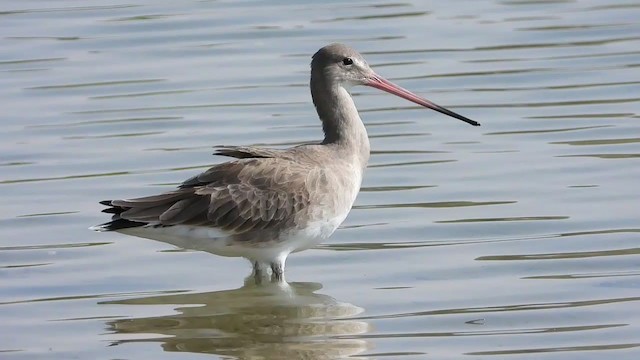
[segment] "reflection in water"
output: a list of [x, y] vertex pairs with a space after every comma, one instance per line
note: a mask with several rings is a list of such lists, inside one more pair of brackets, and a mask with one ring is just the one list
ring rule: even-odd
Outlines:
[[[119, 305], [181, 305], [176, 308], [177, 314], [153, 317], [109, 321], [107, 325], [114, 334], [138, 334], [139, 336], [127, 335], [127, 339], [115, 341], [114, 345], [131, 342], [148, 341], [160, 342], [165, 351], [208, 353], [241, 358], [296, 359], [323, 359], [338, 358], [358, 354], [368, 349], [367, 342], [362, 339], [344, 339], [338, 337], [362, 334], [369, 331], [369, 323], [348, 319], [364, 310], [348, 303], [340, 302], [329, 296], [315, 293], [323, 285], [303, 282], [257, 284], [252, 277], [247, 277], [244, 286], [237, 289], [209, 292], [146, 297], [104, 302], [100, 304]], [[162, 335], [157, 337], [144, 336], [149, 333]]]

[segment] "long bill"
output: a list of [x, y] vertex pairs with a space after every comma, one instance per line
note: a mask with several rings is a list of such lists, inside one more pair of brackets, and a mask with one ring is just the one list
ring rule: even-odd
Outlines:
[[474, 126], [480, 126], [480, 123], [458, 114], [434, 103], [411, 92], [391, 82], [376, 74], [373, 74], [370, 78], [364, 85], [376, 88], [400, 97], [420, 105], [458, 119]]

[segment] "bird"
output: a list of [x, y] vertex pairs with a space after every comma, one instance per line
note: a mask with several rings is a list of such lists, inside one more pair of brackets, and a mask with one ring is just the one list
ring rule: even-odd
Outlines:
[[436, 104], [388, 81], [373, 71], [361, 54], [344, 44], [334, 43], [321, 48], [312, 56], [310, 84], [312, 100], [322, 124], [324, 140], [283, 149], [264, 148], [251, 146], [218, 146], [215, 155], [233, 158], [229, 161], [217, 164], [183, 182], [173, 190], [156, 195], [129, 199], [100, 201], [107, 207], [103, 212], [113, 214], [111, 221], [90, 228], [97, 231], [115, 231], [125, 234], [162, 241], [180, 247], [225, 256], [247, 258], [252, 264], [254, 277], [266, 276], [271, 268], [271, 278], [276, 281], [283, 281], [286, 258], [291, 254], [311, 248], [327, 239], [347, 217], [358, 194], [370, 155], [370, 144], [367, 132], [350, 94], [351, 87], [362, 85], [379, 89], [475, 126], [479, 123]]

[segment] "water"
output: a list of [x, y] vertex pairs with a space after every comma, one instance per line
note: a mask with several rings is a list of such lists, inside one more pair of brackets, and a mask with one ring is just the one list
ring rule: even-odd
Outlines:
[[[627, 1], [517, 1], [397, 2], [333, 1], [324, 3], [207, 1], [171, 2], [44, 1], [32, 0], [0, 4], [0, 97], [3, 111], [0, 138], [0, 350], [2, 359], [87, 359], [244, 358], [332, 358], [352, 356], [374, 359], [470, 358], [539, 359], [635, 359], [640, 353], [640, 251], [639, 245], [640, 111], [640, 5]], [[307, 90], [310, 55], [323, 45], [338, 40], [361, 50], [379, 74], [483, 124], [478, 129], [371, 89], [355, 88], [354, 95], [371, 137], [373, 153], [358, 202], [345, 223], [324, 246], [289, 257], [286, 285], [257, 286], [243, 280], [250, 270], [245, 261], [180, 250], [158, 242], [111, 233], [92, 233], [86, 228], [106, 220], [97, 201], [108, 198], [140, 196], [167, 190], [222, 158], [211, 157], [213, 144], [284, 146], [320, 139], [320, 128]]]

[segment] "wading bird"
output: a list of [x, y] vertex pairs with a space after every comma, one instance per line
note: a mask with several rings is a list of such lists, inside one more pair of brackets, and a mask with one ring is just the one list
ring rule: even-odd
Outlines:
[[183, 248], [206, 251], [218, 255], [248, 258], [252, 262], [255, 276], [262, 276], [270, 266], [274, 278], [282, 281], [287, 255], [308, 249], [328, 238], [346, 218], [359, 192], [364, 170], [370, 156], [370, 145], [367, 132], [349, 92], [350, 88], [357, 85], [365, 85], [379, 89], [476, 126], [478, 123], [433, 103], [394, 84], [376, 74], [358, 52], [342, 44], [331, 44], [320, 49], [312, 58], [310, 87], [313, 101], [322, 124], [324, 140], [317, 143], [301, 145], [282, 150], [243, 146], [221, 146], [215, 154], [235, 158], [231, 161], [219, 164], [185, 181], [175, 190], [157, 195], [125, 200], [107, 200], [100, 203], [110, 207], [102, 211], [114, 214], [111, 221], [91, 228], [100, 231], [113, 231], [163, 241]]

